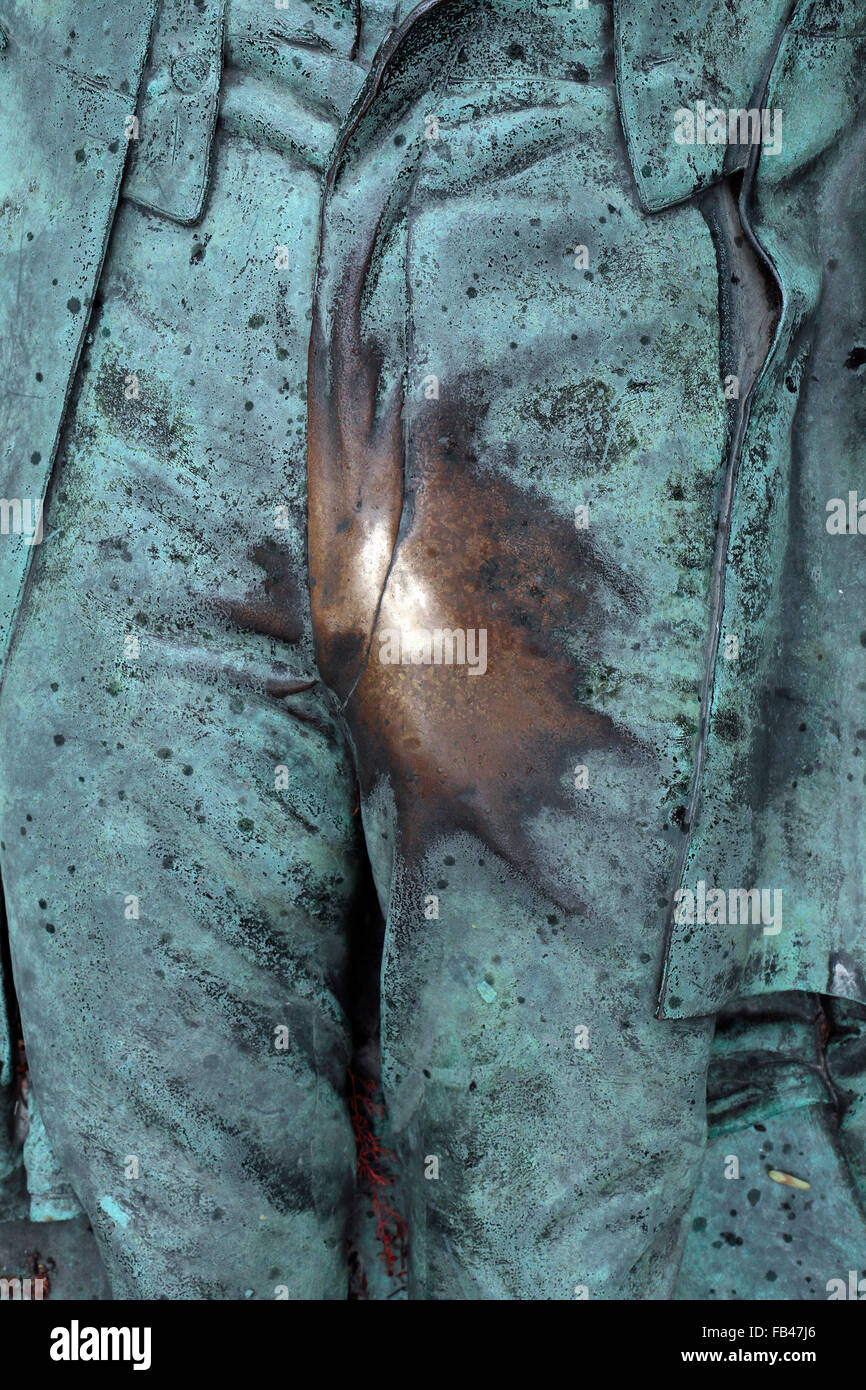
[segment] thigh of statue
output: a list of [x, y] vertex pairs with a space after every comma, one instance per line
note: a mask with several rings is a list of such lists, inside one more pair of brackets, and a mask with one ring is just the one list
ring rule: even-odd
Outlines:
[[[44, 543], [37, 549], [0, 696], [6, 738], [2, 769], [3, 864], [12, 954], [33, 1086], [49, 1137], [95, 1229], [116, 1296], [240, 1298], [347, 1297], [345, 1242], [354, 1175], [354, 1145], [345, 1093], [350, 1052], [347, 924], [356, 895], [361, 857], [353, 768], [331, 699], [316, 679], [306, 594], [303, 378], [314, 255], [317, 172], [267, 145], [221, 128], [215, 141], [209, 206], [193, 228], [121, 202], [46, 507]], [[290, 274], [274, 262], [280, 244], [290, 256]]]
[[[349, 156], [326, 198], [320, 288], [311, 349], [309, 462], [312, 598], [320, 668], [341, 701], [358, 763], [367, 846], [388, 923], [383, 971], [382, 1038], [385, 1089], [403, 1163], [412, 1238], [410, 1297], [666, 1297], [672, 1292], [704, 1138], [704, 1094], [712, 1021], [660, 1024], [652, 1016], [664, 941], [665, 908], [701, 693], [718, 490], [725, 468], [728, 416], [720, 379], [718, 255], [707, 219], [689, 204], [654, 222], [639, 207], [618, 136], [613, 91], [604, 80], [582, 84], [527, 79], [455, 82], [407, 103]], [[435, 132], [425, 133], [424, 111], [438, 112]], [[391, 143], [392, 181], [381, 173]]]

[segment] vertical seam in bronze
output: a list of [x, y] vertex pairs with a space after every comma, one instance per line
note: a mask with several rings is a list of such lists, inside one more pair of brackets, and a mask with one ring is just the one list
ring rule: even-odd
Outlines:
[[[676, 857], [665, 921], [662, 972], [657, 998], [656, 1017], [662, 1017], [670, 977], [675, 891], [680, 887], [686, 860], [693, 841], [693, 826], [701, 798], [706, 761], [708, 725], [713, 698], [725, 601], [725, 582], [728, 560], [728, 551], [740, 464], [753, 402], [778, 348], [785, 316], [785, 295], [781, 278], [769, 255], [757, 239], [749, 221], [748, 206], [762, 147], [758, 143], [751, 150], [738, 201], [739, 220], [748, 240], [774, 278], [781, 298], [781, 311], [772, 342], [759, 372], [740, 408], [731, 441], [713, 565], [712, 592], [693, 779], [681, 844]], [[801, 0], [792, 0], [767, 61], [760, 89], [760, 101], [764, 104], [782, 45]]]

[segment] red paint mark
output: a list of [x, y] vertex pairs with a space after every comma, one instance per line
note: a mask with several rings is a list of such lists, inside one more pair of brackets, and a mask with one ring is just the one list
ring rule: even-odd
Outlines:
[[404, 1261], [408, 1232], [408, 1223], [388, 1201], [389, 1191], [395, 1180], [389, 1166], [397, 1161], [395, 1153], [381, 1144], [375, 1128], [384, 1118], [384, 1105], [375, 1099], [376, 1082], [369, 1078], [357, 1078], [348, 1070], [350, 1115], [357, 1148], [357, 1171], [359, 1182], [367, 1186], [371, 1194], [377, 1222], [376, 1232], [388, 1276], [405, 1280], [406, 1272]]

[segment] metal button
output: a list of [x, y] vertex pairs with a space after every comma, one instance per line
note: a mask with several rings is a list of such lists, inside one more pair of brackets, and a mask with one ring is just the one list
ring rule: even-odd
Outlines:
[[175, 57], [171, 63], [171, 78], [176, 89], [184, 93], [194, 93], [199, 91], [205, 84], [210, 74], [211, 67], [207, 58], [201, 55], [191, 54], [183, 54]]

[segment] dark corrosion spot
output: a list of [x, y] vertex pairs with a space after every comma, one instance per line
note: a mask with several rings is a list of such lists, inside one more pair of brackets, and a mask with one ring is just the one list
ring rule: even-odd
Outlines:
[[725, 742], [735, 742], [741, 735], [741, 726], [738, 714], [733, 709], [721, 709], [716, 715], [714, 723], [715, 730], [719, 738]]

